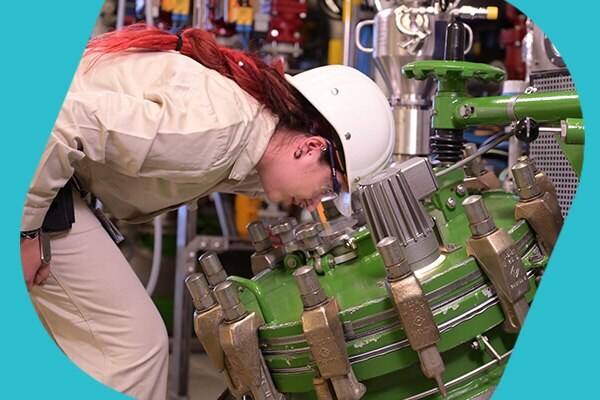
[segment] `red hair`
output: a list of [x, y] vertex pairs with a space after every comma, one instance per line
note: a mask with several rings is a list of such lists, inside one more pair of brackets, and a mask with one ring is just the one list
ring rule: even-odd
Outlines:
[[[233, 80], [243, 89], [279, 117], [279, 123], [291, 129], [306, 129], [318, 113], [284, 78], [281, 63], [271, 66], [252, 53], [235, 50], [219, 45], [211, 33], [198, 28], [187, 28], [181, 32], [182, 44], [179, 52]], [[175, 49], [179, 40], [178, 36], [144, 23], [137, 23], [116, 31], [97, 36], [88, 43], [86, 54], [96, 54], [100, 57], [105, 54], [119, 52], [131, 49], [140, 49], [158, 51], [167, 51]]]

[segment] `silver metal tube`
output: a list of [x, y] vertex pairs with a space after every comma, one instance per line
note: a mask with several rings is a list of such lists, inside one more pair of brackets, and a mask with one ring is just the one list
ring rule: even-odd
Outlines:
[[356, 4], [355, 0], [343, 0], [343, 4], [342, 17], [344, 29], [343, 32], [343, 65], [352, 66], [354, 67], [356, 63], [356, 50], [354, 44], [355, 28], [358, 22], [358, 12], [360, 8], [360, 3]]
[[190, 256], [187, 246], [192, 231], [196, 231], [196, 213], [188, 210], [186, 205], [177, 210], [176, 258], [174, 300], [173, 335], [171, 358], [171, 364], [170, 385], [172, 394], [177, 397], [186, 397], [188, 392], [189, 359], [191, 340], [192, 319], [188, 316], [192, 315], [193, 309], [191, 297], [185, 287], [185, 278], [194, 271], [194, 257]]
[[221, 193], [215, 192], [217, 193], [213, 193], [213, 197], [221, 230], [223, 237], [228, 237], [234, 236], [236, 232], [236, 228], [231, 216], [233, 215], [230, 208], [226, 203]]
[[450, 172], [454, 170], [463, 166], [477, 157], [488, 151], [493, 148], [500, 143], [506, 140], [512, 136], [514, 132], [510, 132], [500, 136], [496, 139], [487, 145], [481, 148], [475, 153], [454, 164], [449, 167], [435, 173], [435, 176], [438, 177], [445, 175]]
[[117, 8], [116, 29], [117, 30], [123, 29], [124, 23], [125, 9], [126, 5], [126, 1], [124, 0], [118, 0]]
[[153, 25], [154, 24], [154, 20], [152, 10], [153, 7], [152, 0], [145, 0], [145, 5], [144, 3], [145, 11], [145, 17], [146, 23]]

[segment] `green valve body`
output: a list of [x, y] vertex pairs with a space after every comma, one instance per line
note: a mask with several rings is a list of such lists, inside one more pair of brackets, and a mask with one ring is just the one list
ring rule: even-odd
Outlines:
[[[441, 335], [437, 346], [445, 363], [444, 382], [449, 382], [486, 365], [484, 370], [457, 385], [447, 385], [448, 398], [463, 398], [492, 389], [497, 385], [504, 368], [504, 363], [496, 361], [483, 349], [474, 349], [477, 336], [484, 335], [498, 355], [508, 357], [517, 336], [503, 331], [504, 313], [491, 284], [474, 259], [468, 256], [464, 245], [471, 234], [465, 213], [460, 209], [456, 212], [447, 214], [448, 218], [438, 224], [446, 242], [457, 244], [457, 249], [450, 253], [444, 253], [428, 266], [418, 269], [415, 274], [422, 287]], [[367, 387], [363, 399], [387, 399], [408, 397], [429, 391], [442, 398], [434, 381], [423, 375], [420, 367], [418, 354], [411, 348], [386, 291], [386, 270], [373, 242], [368, 228], [363, 226], [356, 229], [351, 236], [358, 256], [347, 262], [341, 263], [319, 275], [319, 283], [327, 295], [335, 297], [340, 307], [339, 317], [342, 323], [350, 363], [357, 379]], [[262, 312], [256, 297], [258, 292], [262, 303], [268, 304], [269, 319], [259, 330], [260, 346], [278, 391], [290, 394], [293, 399], [316, 399], [313, 382], [319, 375], [302, 330], [303, 303], [293, 277], [293, 270], [283, 265], [259, 276], [254, 282], [261, 289], [241, 292], [241, 299], [249, 311]], [[526, 223], [516, 221], [513, 215], [517, 200], [511, 193], [491, 192], [481, 194], [496, 225], [507, 230], [516, 243], [524, 264], [531, 287], [525, 298], [530, 302], [536, 290], [535, 272], [545, 268], [547, 257], [530, 257], [539, 254], [535, 236]], [[427, 209], [433, 214], [440, 211], [430, 202]]]

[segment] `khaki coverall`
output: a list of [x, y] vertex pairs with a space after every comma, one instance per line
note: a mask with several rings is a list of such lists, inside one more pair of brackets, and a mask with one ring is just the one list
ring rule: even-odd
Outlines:
[[[90, 59], [83, 59], [74, 78], [33, 179], [26, 200], [21, 227], [24, 231], [40, 228], [51, 201], [74, 173], [85, 190], [94, 194], [112, 216], [134, 223], [146, 221], [159, 214], [185, 204], [195, 204], [197, 199], [215, 191], [243, 193], [250, 196], [259, 195], [261, 189], [254, 167], [261, 158], [276, 127], [276, 118], [232, 81], [176, 52], [127, 52], [103, 57], [86, 72]], [[110, 387], [139, 399], [165, 399], [168, 364], [168, 338], [161, 318], [137, 276], [84, 202], [75, 194], [75, 222], [71, 229], [51, 235], [52, 259], [49, 277], [43, 285], [33, 287], [30, 295], [38, 315], [57, 344], [73, 362], [94, 378]]]

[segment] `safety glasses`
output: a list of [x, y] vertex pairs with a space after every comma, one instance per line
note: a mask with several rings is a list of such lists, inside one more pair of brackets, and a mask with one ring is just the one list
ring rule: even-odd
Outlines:
[[335, 165], [334, 152], [333, 145], [328, 139], [324, 138], [322, 139], [327, 143], [327, 147], [329, 158], [329, 162], [332, 173], [332, 189], [335, 194], [338, 194], [341, 188], [341, 185], [337, 177], [337, 173]]

